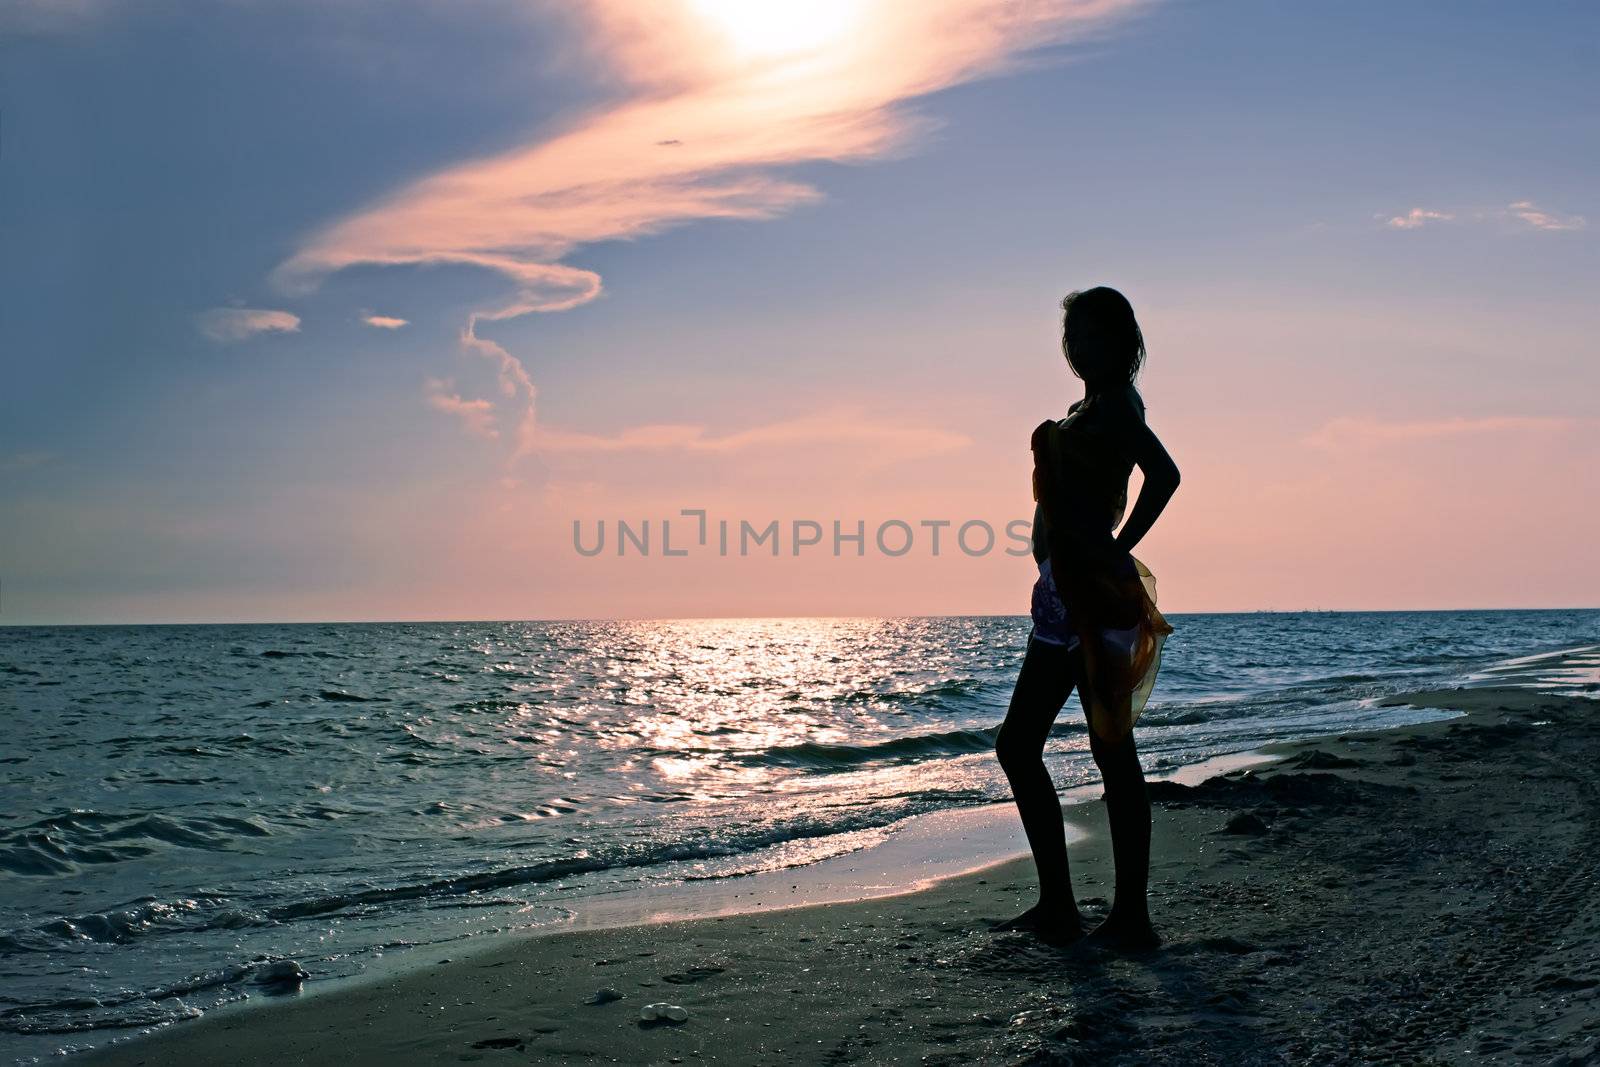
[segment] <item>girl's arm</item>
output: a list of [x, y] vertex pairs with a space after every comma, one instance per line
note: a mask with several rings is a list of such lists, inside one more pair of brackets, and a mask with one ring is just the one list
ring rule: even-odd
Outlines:
[[1158, 438], [1140, 418], [1122, 423], [1119, 435], [1123, 447], [1143, 473], [1144, 480], [1134, 507], [1114, 539], [1115, 548], [1120, 553], [1129, 553], [1150, 530], [1179, 486], [1180, 472]]

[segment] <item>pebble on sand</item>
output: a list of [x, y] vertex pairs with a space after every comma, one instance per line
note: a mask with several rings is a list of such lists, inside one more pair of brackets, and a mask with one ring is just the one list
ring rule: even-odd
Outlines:
[[641, 1021], [647, 1022], [662, 1021], [674, 1023], [680, 1023], [688, 1020], [689, 1012], [685, 1007], [664, 1002], [653, 1002], [642, 1007], [640, 1011]]

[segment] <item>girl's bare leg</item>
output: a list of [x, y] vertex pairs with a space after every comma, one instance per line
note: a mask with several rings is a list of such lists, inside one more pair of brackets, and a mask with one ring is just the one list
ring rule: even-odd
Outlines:
[[1060, 800], [1041, 756], [1053, 722], [1072, 691], [1078, 667], [1077, 653], [1031, 638], [1006, 717], [997, 736], [996, 753], [1010, 783], [1036, 863], [1040, 886], [1040, 902], [1028, 911], [995, 927], [1004, 930], [1032, 930], [1047, 940], [1058, 943], [1074, 940], [1082, 934], [1082, 922], [1071, 883]]
[[1094, 942], [1125, 949], [1153, 949], [1161, 943], [1149, 917], [1147, 895], [1151, 833], [1151, 811], [1141, 767], [1131, 729], [1120, 741], [1106, 741], [1091, 731], [1091, 750], [1105, 782], [1105, 803], [1109, 818], [1115, 866], [1115, 895], [1111, 912], [1090, 936]]

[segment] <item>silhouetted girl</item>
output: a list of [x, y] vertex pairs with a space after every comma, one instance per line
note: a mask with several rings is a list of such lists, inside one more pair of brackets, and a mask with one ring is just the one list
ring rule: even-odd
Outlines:
[[[1084, 384], [1084, 395], [1061, 421], [1047, 421], [1034, 430], [1034, 553], [1040, 572], [1032, 596], [1033, 630], [995, 750], [1011, 785], [1040, 875], [1040, 903], [998, 928], [1030, 930], [1058, 944], [1083, 936], [1082, 920], [1071, 884], [1060, 801], [1041, 757], [1053, 721], [1075, 687], [1088, 720], [1092, 753], [1104, 780], [1116, 871], [1115, 899], [1107, 919], [1090, 935], [1093, 940], [1124, 948], [1150, 948], [1160, 943], [1148, 916], [1146, 897], [1150, 843], [1150, 807], [1131, 729], [1153, 685], [1163, 641], [1171, 629], [1154, 605], [1154, 577], [1130, 553], [1155, 522], [1179, 484], [1179, 471], [1144, 419], [1144, 404], [1133, 383], [1146, 355], [1142, 336], [1129, 301], [1114, 289], [1099, 287], [1070, 294], [1063, 302], [1063, 347], [1069, 367]], [[1126, 506], [1128, 477], [1136, 464], [1145, 478], [1134, 509], [1118, 531]]]

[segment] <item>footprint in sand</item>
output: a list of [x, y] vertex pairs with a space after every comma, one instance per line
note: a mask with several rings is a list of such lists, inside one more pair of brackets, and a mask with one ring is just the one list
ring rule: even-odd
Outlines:
[[1230, 818], [1219, 832], [1224, 834], [1235, 835], [1257, 836], [1269, 833], [1269, 825], [1258, 815], [1252, 812], [1241, 812]]
[[697, 982], [721, 973], [725, 973], [726, 968], [714, 966], [692, 966], [682, 971], [664, 975], [663, 980], [669, 983], [682, 985]]

